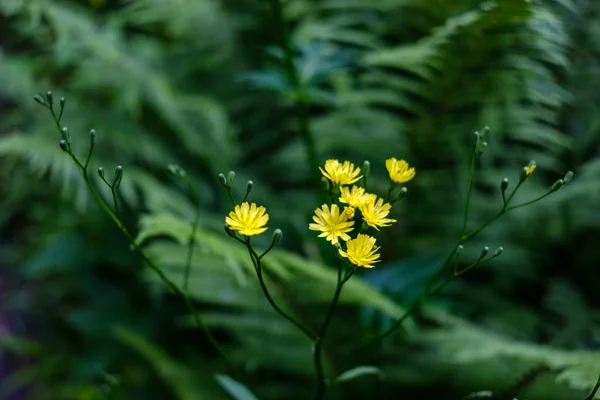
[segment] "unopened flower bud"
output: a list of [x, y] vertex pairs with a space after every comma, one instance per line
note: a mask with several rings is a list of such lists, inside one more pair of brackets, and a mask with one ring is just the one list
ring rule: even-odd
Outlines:
[[94, 146], [96, 142], [96, 131], [93, 129], [92, 128], [89, 132], [90, 143], [92, 147], [93, 146]]
[[61, 111], [63, 110], [65, 106], [66, 100], [64, 97], [61, 97], [59, 101]]
[[496, 257], [500, 255], [503, 251], [504, 250], [501, 246], [497, 248], [493, 254], [493, 257]]
[[61, 149], [65, 152], [69, 151], [68, 150], [67, 142], [64, 140], [60, 140], [59, 145]]
[[220, 182], [223, 186], [227, 187], [227, 183], [225, 175], [223, 173], [219, 173], [218, 178]]
[[67, 127], [63, 127], [65, 128], [62, 128], [61, 133], [62, 138], [65, 142], [70, 143], [70, 132], [69, 132]]
[[456, 254], [457, 256], [461, 254], [464, 250], [464, 246], [462, 245], [458, 245], [460, 246], [457, 246], [456, 250]]
[[551, 192], [555, 192], [559, 190], [563, 185], [564, 183], [563, 179], [557, 179], [559, 180], [555, 181], [551, 188]]
[[97, 173], [98, 171], [98, 174], [100, 178], [104, 179], [105, 173], [103, 168], [101, 167], [99, 167]]
[[275, 230], [272, 237], [272, 246], [276, 246], [281, 240], [283, 235], [282, 230], [278, 228], [279, 229], [275, 229]]
[[481, 139], [481, 137], [480, 133], [476, 131], [473, 135], [473, 145], [476, 146], [478, 145]]
[[53, 105], [53, 93], [50, 91], [49, 90], [46, 94], [46, 99], [49, 106], [52, 107]]
[[247, 182], [246, 189], [246, 195], [247, 197], [252, 190], [254, 185], [254, 184], [252, 180], [250, 180]]
[[342, 249], [341, 244], [338, 242], [333, 244], [336, 249], [336, 256], [338, 259], [342, 259], [342, 254], [341, 256], [340, 252]]
[[228, 224], [225, 224], [224, 227], [224, 229], [226, 233], [229, 237], [235, 238], [236, 237], [234, 231], [232, 230], [231, 229]]
[[235, 179], [236, 175], [234, 171], [229, 171], [228, 175], [227, 176], [227, 186], [232, 187], [233, 187], [235, 183]]
[[326, 191], [329, 191], [331, 188], [330, 182], [327, 178], [323, 177], [321, 179], [321, 184], [322, 188]]
[[480, 254], [478, 261], [482, 260], [489, 252], [489, 248], [488, 246], [484, 246]]
[[363, 176], [366, 177], [368, 177], [370, 173], [370, 162], [367, 160], [366, 159], [363, 163], [361, 171]]
[[574, 175], [575, 174], [571, 171], [568, 171], [564, 177], [563, 180], [565, 184], [569, 184], [572, 179]]
[[47, 105], [43, 98], [39, 95], [35, 95], [34, 98], [35, 101], [40, 104], [44, 106], [46, 106]]
[[402, 187], [400, 190], [400, 191], [395, 200], [395, 201], [399, 201], [401, 199], [406, 195], [408, 191], [407, 187]]
[[169, 164], [167, 167], [167, 172], [172, 175], [175, 176], [179, 176], [179, 172], [180, 168], [178, 165], [173, 164]]
[[523, 182], [529, 175], [533, 173], [536, 168], [536, 162], [532, 160], [531, 160], [526, 168], [524, 166], [520, 174], [520, 182]]
[[507, 179], [506, 177], [502, 180], [501, 185], [501, 191], [504, 192], [505, 192], [508, 187], [509, 183], [508, 177]]
[[113, 183], [113, 187], [117, 187], [119, 186], [122, 179], [123, 173], [123, 167], [119, 165], [119, 166], [116, 167], [114, 175]]

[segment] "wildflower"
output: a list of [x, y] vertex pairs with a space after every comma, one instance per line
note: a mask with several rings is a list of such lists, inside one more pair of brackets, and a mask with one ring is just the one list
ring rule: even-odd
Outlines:
[[347, 251], [338, 250], [340, 255], [349, 259], [351, 263], [357, 266], [361, 266], [367, 268], [373, 268], [375, 263], [380, 262], [379, 257], [381, 256], [377, 252], [380, 247], [375, 246], [376, 239], [366, 234], [358, 234], [356, 238], [351, 240], [346, 243], [347, 247]]
[[386, 160], [386, 167], [389, 173], [390, 178], [393, 182], [398, 183], [404, 183], [410, 181], [415, 175], [415, 168], [409, 168], [408, 163], [404, 160], [398, 160], [395, 158], [391, 158]]
[[351, 189], [347, 187], [343, 187], [340, 189], [341, 195], [339, 198], [339, 202], [347, 204], [351, 207], [358, 207], [367, 199], [368, 193], [365, 193], [365, 188], [353, 185]]
[[241, 235], [250, 236], [261, 234], [268, 229], [265, 225], [268, 223], [269, 217], [264, 206], [257, 207], [256, 203], [249, 204], [248, 202], [244, 202], [240, 205], [236, 205], [234, 208], [224, 220], [231, 230], [239, 231]]
[[333, 244], [338, 243], [338, 237], [345, 241], [349, 240], [350, 236], [346, 233], [353, 230], [354, 221], [352, 221], [350, 215], [345, 210], [341, 214], [339, 208], [336, 204], [332, 204], [330, 208], [326, 203], [320, 208], [315, 209], [315, 214], [313, 217], [314, 223], [309, 224], [309, 229], [322, 232], [318, 237], [324, 237]]
[[384, 199], [378, 198], [374, 195], [369, 194], [363, 204], [359, 208], [362, 214], [364, 221], [370, 226], [378, 230], [378, 227], [385, 227], [396, 221], [395, 219], [386, 218], [391, 209], [391, 203], [384, 203]]
[[355, 208], [353, 207], [344, 207], [343, 213], [347, 215], [348, 217], [348, 219], [353, 219], [355, 214]]
[[330, 159], [325, 161], [325, 169], [319, 168], [322, 174], [332, 182], [338, 186], [349, 185], [356, 182], [361, 178], [360, 173], [360, 168], [355, 168], [353, 163], [346, 161], [342, 163], [334, 159]]

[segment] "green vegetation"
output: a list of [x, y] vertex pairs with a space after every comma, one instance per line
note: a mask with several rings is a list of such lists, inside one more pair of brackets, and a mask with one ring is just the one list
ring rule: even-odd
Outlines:
[[[310, 339], [271, 308], [256, 277], [256, 258], [223, 231], [224, 218], [233, 207], [217, 175], [236, 170], [235, 198], [242, 199], [249, 178], [254, 182], [250, 200], [268, 208], [270, 231], [252, 241], [258, 254], [269, 247], [275, 227], [284, 231], [282, 241], [261, 261], [265, 282], [278, 305], [315, 332], [322, 325], [336, 288], [337, 262], [332, 246], [308, 228], [314, 209], [330, 200], [320, 186], [319, 168], [328, 159], [351, 160], [357, 167], [370, 160], [369, 190], [384, 195], [388, 189], [385, 159], [406, 159], [418, 172], [389, 216], [398, 221], [378, 234], [382, 262], [372, 269], [360, 268], [345, 284], [321, 349], [328, 399], [469, 399], [588, 400], [600, 374], [599, 274], [600, 118], [600, 3], [582, 0], [358, 0], [217, 1], [213, 0], [1, 0], [0, 11], [0, 399], [184, 399], [313, 399], [317, 384]], [[476, 230], [503, 209], [502, 181], [507, 176], [509, 196], [530, 159], [538, 166], [514, 196], [514, 205], [542, 196], [569, 170], [576, 172], [572, 182], [538, 203], [512, 210], [480, 231]], [[440, 273], [443, 291], [428, 284], [462, 237], [476, 231], [465, 243], [454, 271], [469, 269], [486, 245], [492, 250], [486, 263], [453, 280], [451, 268]], [[488, 126], [483, 154], [472, 159], [473, 133]], [[59, 146], [63, 126], [68, 130], [67, 154]], [[363, 345], [396, 324], [398, 328], [382, 339]], [[32, 98], [47, 105], [52, 98], [55, 119]], [[93, 155], [87, 164], [91, 129], [95, 129]], [[423, 290], [436, 294], [420, 303]], [[95, 172], [102, 166], [106, 183]]]

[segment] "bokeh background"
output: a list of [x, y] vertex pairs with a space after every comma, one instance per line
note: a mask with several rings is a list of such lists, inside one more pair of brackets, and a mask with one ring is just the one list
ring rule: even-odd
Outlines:
[[[180, 283], [195, 207], [184, 184], [166, 174], [166, 165], [176, 162], [186, 170], [200, 196], [201, 215], [189, 291], [214, 335], [223, 344], [239, 371], [234, 377], [261, 399], [307, 399], [313, 395], [314, 379], [309, 342], [272, 311], [263, 297], [244, 249], [223, 232], [223, 217], [229, 210], [228, 198], [217, 180], [218, 172], [237, 171], [237, 196], [243, 195], [248, 178], [256, 183], [250, 199], [268, 207], [271, 229], [282, 228], [285, 239], [264, 262], [278, 301], [309, 325], [320, 323], [332, 294], [335, 276], [332, 249], [307, 228], [312, 210], [326, 200], [319, 189], [317, 164], [332, 158], [371, 162], [371, 189], [383, 195], [387, 188], [386, 157], [404, 158], [418, 170], [406, 198], [393, 207], [396, 224], [379, 235], [384, 261], [373, 270], [361, 270], [345, 289], [325, 350], [329, 377], [360, 364], [379, 366], [386, 377], [365, 376], [329, 390], [330, 399], [462, 399], [472, 392], [489, 390], [499, 395], [534, 400], [585, 399], [600, 373], [600, 272], [600, 2], [593, 0], [292, 0], [282, 1], [284, 19], [299, 74], [296, 84], [290, 79], [282, 48], [281, 25], [266, 0], [0, 0], [0, 399], [246, 399], [229, 380], [224, 364], [201, 331], [191, 323], [184, 304], [151, 274], [89, 193], [76, 169], [58, 146], [59, 137], [48, 113], [32, 97], [50, 90], [68, 101], [63, 122], [72, 132], [75, 151], [82, 155], [87, 151], [89, 128], [99, 133], [91, 168], [124, 166], [121, 199], [125, 223], [170, 278]], [[572, 183], [540, 203], [511, 212], [467, 244], [462, 260], [468, 265], [485, 245], [506, 249], [500, 257], [451, 284], [393, 336], [368, 352], [344, 352], [339, 349], [387, 328], [417, 296], [461, 233], [472, 133], [489, 125], [488, 145], [477, 172], [469, 227], [477, 226], [501, 208], [499, 184], [507, 176], [514, 186], [521, 168], [533, 158], [539, 166], [516, 197], [520, 202], [540, 195], [569, 169], [576, 173]], [[298, 119], [304, 115], [313, 140], [308, 140]], [[299, 92], [308, 102], [305, 113], [296, 106]], [[269, 245], [270, 233], [258, 245]]]

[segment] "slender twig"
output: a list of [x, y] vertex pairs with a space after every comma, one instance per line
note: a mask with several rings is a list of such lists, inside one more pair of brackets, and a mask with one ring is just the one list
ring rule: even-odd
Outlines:
[[461, 237], [465, 234], [467, 230], [468, 217], [470, 208], [470, 204], [472, 192], [474, 173], [475, 173], [476, 155], [476, 148], [475, 144], [471, 155], [470, 168], [468, 187], [467, 195], [465, 205], [465, 209], [463, 219], [463, 225]]
[[353, 269], [343, 278], [342, 263], [338, 261], [338, 268], [337, 283], [333, 298], [323, 323], [313, 345], [313, 358], [317, 381], [317, 389], [315, 399], [320, 400], [323, 398], [327, 387], [324, 375], [322, 359], [321, 355], [322, 349], [322, 344], [338, 303], [339, 299], [344, 283], [353, 275], [355, 270]]
[[[86, 173], [86, 166], [83, 165], [71, 150], [69, 145], [66, 151], [78, 168], [82, 177], [88, 188], [98, 203], [127, 239], [134, 250], [136, 250], [142, 259], [164, 284], [172, 290], [175, 294], [181, 298], [192, 315], [195, 322], [204, 332], [208, 340], [221, 356], [227, 365], [228, 369], [233, 370], [233, 365], [225, 354], [221, 347], [202, 320], [198, 311], [187, 294], [171, 281], [164, 273], [146, 254], [141, 248], [135, 239], [130, 233], [116, 213], [111, 209], [92, 183]], [[49, 107], [59, 133], [60, 134], [62, 130], [59, 120], [51, 107]]]
[[310, 339], [315, 341], [315, 334], [307, 327], [289, 315], [278, 306], [272, 297], [266, 285], [262, 270], [261, 256], [258, 256], [252, 247], [250, 241], [250, 237], [247, 237], [244, 243], [245, 244], [256, 271], [259, 282], [265, 296], [273, 309], [283, 317], [294, 325]]
[[119, 218], [120, 220], [120, 215], [118, 199], [118, 192], [117, 194], [118, 189], [115, 184], [111, 184], [110, 187], [113, 201], [115, 213], [118, 219]]
[[600, 388], [600, 375], [595, 386], [590, 394], [585, 400], [592, 400], [594, 399], [596, 394]]
[[187, 176], [183, 177], [188, 187], [194, 203], [195, 207], [195, 214], [194, 221], [192, 225], [192, 229], [188, 241], [187, 252], [184, 273], [183, 289], [186, 291], [188, 290], [189, 278], [193, 256], [193, 253], [195, 245], [195, 237], [199, 226], [200, 216], [200, 203], [198, 194], [194, 187]]
[[278, 36], [280, 41], [280, 45], [284, 53], [284, 57], [285, 69], [289, 80], [295, 91], [295, 103], [300, 131], [306, 151], [309, 163], [310, 170], [317, 171], [318, 166], [318, 162], [315, 141], [310, 126], [310, 122], [308, 98], [305, 88], [294, 60], [294, 53], [289, 32], [284, 18], [281, 0], [269, 0], [279, 31]]

